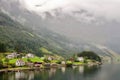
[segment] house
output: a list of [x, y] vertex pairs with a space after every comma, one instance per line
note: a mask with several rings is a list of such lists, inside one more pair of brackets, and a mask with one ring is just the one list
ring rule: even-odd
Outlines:
[[40, 62], [35, 62], [34, 65], [34, 67], [41, 67], [42, 65], [42, 63]]
[[11, 59], [15, 57], [11, 55], [7, 55], [6, 58]]
[[29, 63], [28, 61], [27, 66], [32, 68], [33, 66], [34, 68], [34, 63], [30, 62]]
[[53, 67], [58, 67], [58, 64], [56, 63], [51, 63], [50, 66]]
[[49, 61], [53, 60], [53, 59], [50, 55], [48, 58]]
[[69, 60], [73, 62], [74, 60], [74, 58], [70, 58]]
[[18, 54], [14, 52], [15, 53], [12, 53], [6, 56], [6, 58], [10, 59], [15, 58], [16, 58], [20, 55]]
[[16, 61], [16, 66], [25, 66], [25, 62], [22, 60], [20, 59]]
[[62, 61], [61, 64], [64, 65], [67, 63], [64, 61]]
[[64, 61], [62, 61], [61, 64], [61, 66], [66, 66], [66, 62]]
[[44, 59], [51, 61], [51, 60], [55, 60], [55, 57], [50, 55], [44, 55]]
[[84, 62], [84, 58], [82, 57], [78, 57], [77, 60], [81, 62]]
[[45, 68], [50, 68], [51, 64], [50, 63], [46, 63], [44, 64]]
[[25, 58], [27, 58], [23, 56], [22, 59]]
[[26, 53], [26, 58], [34, 58], [35, 57], [34, 54], [30, 53], [28, 53], [27, 55]]

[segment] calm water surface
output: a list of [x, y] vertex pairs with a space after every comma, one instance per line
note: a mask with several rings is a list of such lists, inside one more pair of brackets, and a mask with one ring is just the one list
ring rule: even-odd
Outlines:
[[62, 67], [58, 69], [54, 68], [49, 69], [45, 70], [28, 71], [17, 72], [1, 73], [0, 74], [0, 80], [120, 80], [120, 65], [116, 64], [112, 64], [110, 65], [94, 66], [93, 67], [87, 66], [82, 66], [69, 68]]

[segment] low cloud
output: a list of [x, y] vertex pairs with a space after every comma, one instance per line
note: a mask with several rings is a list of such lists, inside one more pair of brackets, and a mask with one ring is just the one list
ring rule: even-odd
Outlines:
[[[78, 18], [82, 18], [78, 16], [82, 16], [77, 14], [74, 14], [72, 13], [76, 11], [79, 11], [83, 10], [87, 12], [86, 13], [81, 15], [84, 16], [86, 19], [90, 20], [94, 20], [94, 18], [98, 18], [102, 17], [109, 21], [113, 20], [120, 21], [120, 11], [119, 9], [120, 5], [120, 1], [118, 0], [28, 0], [30, 1], [26, 0], [20, 0], [21, 4], [25, 6], [24, 7], [31, 11], [33, 11], [39, 14], [44, 14], [45, 12], [49, 12], [50, 14], [55, 15], [55, 11], [53, 10], [61, 9], [60, 12], [60, 13], [64, 14], [71, 15], [71, 14], [76, 17], [76, 15], [77, 15]], [[88, 15], [92, 15], [92, 17], [84, 15], [87, 13]], [[89, 18], [86, 18], [87, 17]]]

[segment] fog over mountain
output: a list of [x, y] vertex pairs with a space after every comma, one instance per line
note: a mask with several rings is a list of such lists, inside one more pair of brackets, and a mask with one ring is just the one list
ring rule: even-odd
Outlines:
[[81, 43], [82, 41], [88, 43], [94, 43], [104, 45], [110, 48], [119, 53], [120, 53], [120, 29], [120, 11], [119, 9], [120, 5], [120, 1], [118, 0], [28, 0], [0, 0], [0, 6], [3, 11], [4, 12], [11, 16], [14, 19], [18, 21], [24, 25], [29, 25], [27, 26], [34, 28], [32, 29], [37, 29], [41, 27], [41, 26], [49, 29], [62, 35], [64, 35], [73, 40]]

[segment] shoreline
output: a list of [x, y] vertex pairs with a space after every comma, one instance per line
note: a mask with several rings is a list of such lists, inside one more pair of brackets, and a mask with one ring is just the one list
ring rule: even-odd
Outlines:
[[17, 68], [12, 68], [0, 69], [0, 73], [5, 72], [14, 72], [26, 70], [36, 70], [34, 68], [24, 67], [21, 67]]
[[[59, 65], [57, 66], [53, 66], [41, 68], [42, 67], [32, 67], [34, 68], [26, 67], [22, 67], [10, 68], [0, 69], [0, 73], [9, 72], [16, 72], [28, 70], [35, 70], [42, 69], [55, 68], [63, 67], [67, 67], [69, 66], [65, 65]], [[92, 65], [86, 64], [81, 64], [83, 67], [85, 65], [92, 66], [99, 65], [97, 64]], [[81, 66], [79, 65], [72, 65], [70, 66], [69, 67], [75, 66]]]

